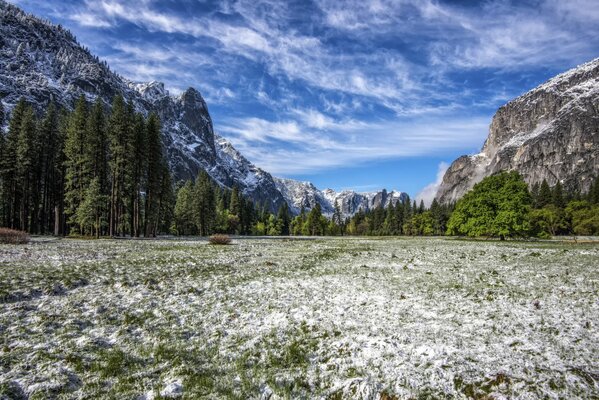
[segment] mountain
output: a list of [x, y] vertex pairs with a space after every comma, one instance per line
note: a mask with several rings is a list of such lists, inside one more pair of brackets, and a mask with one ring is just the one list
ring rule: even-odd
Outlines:
[[399, 201], [405, 201], [409, 198], [406, 193], [395, 191], [387, 192], [385, 188], [380, 191], [363, 193], [347, 190], [340, 192], [336, 192], [331, 189], [319, 190], [311, 182], [302, 182], [289, 179], [275, 178], [275, 183], [277, 188], [281, 193], [289, 205], [291, 211], [295, 214], [299, 214], [302, 207], [308, 210], [312, 209], [316, 204], [320, 204], [323, 215], [331, 216], [334, 211], [335, 204], [338, 203], [343, 217], [349, 217], [361, 210], [366, 211], [382, 206], [386, 208], [390, 205], [394, 205]]
[[569, 190], [587, 191], [594, 177], [599, 174], [599, 58], [584, 64], [559, 75], [501, 107], [492, 119], [488, 136], [480, 153], [475, 155], [463, 156], [454, 161], [446, 172], [435, 197], [442, 202], [455, 201], [486, 176], [504, 170], [517, 170], [530, 185], [545, 180], [552, 186], [559, 181]]
[[212, 122], [206, 103], [198, 91], [191, 87], [178, 96], [171, 96], [160, 82], [135, 83], [111, 71], [108, 65], [79, 44], [71, 33], [62, 27], [40, 19], [24, 12], [17, 7], [0, 0], [0, 98], [6, 110], [10, 111], [22, 96], [41, 113], [51, 100], [61, 106], [71, 109], [76, 99], [83, 95], [91, 102], [99, 98], [109, 107], [113, 97], [118, 93], [132, 103], [137, 111], [146, 115], [155, 111], [161, 119], [163, 139], [171, 169], [176, 180], [194, 178], [200, 169], [206, 170], [215, 181], [226, 187], [237, 185], [245, 195], [275, 211], [285, 200], [276, 187], [272, 176], [251, 163], [235, 150], [230, 143], [214, 134]]

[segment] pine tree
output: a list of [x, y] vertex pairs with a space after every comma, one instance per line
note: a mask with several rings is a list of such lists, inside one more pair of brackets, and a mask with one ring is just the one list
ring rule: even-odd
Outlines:
[[25, 110], [22, 117], [17, 141], [16, 156], [16, 178], [18, 190], [19, 216], [19, 229], [26, 231], [31, 231], [34, 219], [31, 215], [34, 201], [35, 173], [38, 152], [37, 145], [36, 119], [32, 107], [28, 106]]
[[146, 150], [147, 152], [146, 122], [141, 114], [134, 114], [130, 123], [132, 124], [131, 128], [132, 142], [128, 145], [130, 158], [127, 164], [127, 175], [129, 179], [126, 185], [129, 199], [129, 228], [130, 234], [134, 237], [139, 237], [142, 232], [142, 228], [145, 231], [142, 220], [142, 193], [147, 171], [147, 163]]
[[551, 204], [552, 200], [552, 193], [550, 188], [545, 178], [542, 182], [539, 190], [539, 194], [537, 202], [537, 206], [538, 208], [542, 208], [549, 204]]
[[152, 113], [148, 118], [146, 130], [147, 134], [147, 159], [146, 190], [146, 219], [145, 236], [156, 236], [160, 218], [160, 193], [162, 185], [162, 170], [163, 158], [160, 123], [156, 114]]
[[559, 208], [564, 208], [565, 206], [565, 202], [564, 198], [562, 185], [560, 181], [558, 180], [552, 191], [552, 195], [551, 202], [554, 205]]
[[111, 155], [109, 164], [110, 174], [110, 205], [109, 228], [109, 235], [114, 236], [123, 233], [125, 214], [125, 210], [127, 195], [127, 168], [130, 155], [128, 152], [127, 144], [130, 139], [130, 127], [129, 114], [123, 98], [120, 94], [113, 99], [112, 110], [108, 125], [109, 150]]
[[63, 160], [62, 156], [64, 143], [59, 127], [59, 118], [57, 110], [54, 103], [50, 103], [42, 120], [39, 129], [39, 142], [44, 146], [40, 150], [40, 155], [39, 159], [40, 165], [39, 190], [41, 201], [38, 218], [40, 225], [40, 233], [45, 233], [52, 232], [55, 226], [56, 210], [54, 209], [62, 203], [63, 190], [62, 192], [63, 181], [62, 166]]
[[87, 127], [87, 118], [88, 116], [86, 98], [82, 95], [77, 102], [74, 110], [69, 117], [65, 141], [65, 164], [66, 168], [65, 195], [66, 213], [69, 217], [68, 223], [71, 225], [76, 225], [76, 213], [84, 197], [86, 188], [88, 187], [90, 180], [91, 161], [89, 157]]
[[77, 222], [82, 228], [82, 233], [84, 234], [89, 233], [99, 238], [100, 236], [102, 228], [106, 223], [106, 218], [105, 209], [107, 202], [106, 195], [102, 194], [99, 177], [94, 177], [90, 182], [86, 190], [82, 201], [77, 210], [76, 216]]
[[532, 204], [534, 208], [539, 208], [538, 201], [539, 203], [539, 198], [540, 186], [538, 182], [535, 182], [531, 187], [530, 192], [532, 200]]
[[239, 216], [240, 212], [240, 197], [239, 190], [237, 186], [238, 185], [234, 185], [232, 189], [230, 201], [229, 206], [229, 212], [234, 215]]
[[213, 231], [215, 221], [216, 213], [215, 192], [210, 178], [205, 171], [201, 170], [196, 179], [194, 192], [195, 211], [194, 211], [198, 232], [202, 236], [209, 236]]
[[0, 193], [2, 197], [2, 201], [3, 218], [2, 225], [12, 228], [19, 228], [18, 203], [18, 189], [16, 175], [16, 154], [22, 119], [27, 107], [25, 100], [21, 98], [12, 111], [9, 122], [7, 134], [5, 138], [2, 154], [2, 158], [0, 161], [0, 175], [2, 183], [2, 190]]
[[291, 217], [289, 212], [289, 208], [287, 202], [283, 202], [283, 203], [279, 208], [277, 215], [277, 219], [280, 224], [280, 235], [284, 235], [286, 236], [290, 234], [290, 227]]
[[306, 221], [309, 235], [313, 236], [325, 234], [322, 228], [321, 221], [322, 213], [320, 204], [316, 203], [309, 213]]
[[161, 165], [161, 185], [159, 201], [159, 232], [169, 232], [171, 228], [174, 216], [175, 196], [173, 182], [168, 163], [164, 156]]
[[177, 192], [176, 201], [174, 210], [175, 224], [177, 234], [182, 235], [189, 235], [195, 233], [195, 227], [194, 220], [195, 222], [194, 205], [194, 189], [193, 182], [187, 181]]

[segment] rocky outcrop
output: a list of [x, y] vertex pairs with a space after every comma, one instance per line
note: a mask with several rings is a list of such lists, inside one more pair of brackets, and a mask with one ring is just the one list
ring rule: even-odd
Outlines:
[[200, 169], [206, 170], [217, 183], [229, 188], [237, 185], [245, 195], [275, 211], [285, 201], [276, 188], [271, 175], [255, 166], [235, 150], [229, 142], [215, 136], [211, 118], [205, 101], [197, 90], [190, 88], [178, 96], [171, 96], [161, 82], [134, 83], [111, 71], [108, 65], [100, 60], [79, 44], [68, 30], [28, 14], [16, 7], [0, 0], [0, 98], [6, 110], [10, 111], [22, 96], [41, 113], [51, 100], [65, 108], [71, 109], [77, 98], [83, 95], [91, 102], [99, 98], [109, 107], [115, 94], [122, 94], [126, 100], [132, 103], [137, 111], [146, 114], [154, 112], [159, 115], [162, 125], [163, 140], [171, 169], [176, 180], [193, 179]]
[[445, 174], [436, 196], [443, 203], [457, 200], [484, 177], [503, 170], [517, 170], [529, 184], [540, 182], [544, 179], [552, 186], [559, 181], [569, 190], [587, 191], [594, 177], [599, 174], [599, 58], [555, 77], [543, 84], [501, 107], [492, 119], [488, 136], [480, 153], [472, 156], [463, 156], [454, 161]]

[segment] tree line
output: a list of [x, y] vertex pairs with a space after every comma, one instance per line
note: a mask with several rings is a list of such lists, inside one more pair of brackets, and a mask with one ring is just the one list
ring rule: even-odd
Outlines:
[[[6, 135], [0, 135], [0, 222], [2, 226], [38, 234], [74, 234], [100, 236], [109, 235], [154, 236], [161, 232], [168, 232], [172, 218], [174, 198], [172, 181], [163, 149], [159, 119], [154, 113], [146, 117], [135, 111], [133, 103], [126, 103], [122, 96], [116, 95], [109, 110], [99, 98], [91, 105], [83, 95], [77, 101], [72, 111], [49, 105], [41, 117], [37, 116], [32, 106], [22, 98], [11, 112]], [[0, 127], [5, 116], [4, 110], [0, 110]]]
[[[502, 172], [484, 179], [455, 204], [441, 204], [435, 199], [429, 207], [406, 198], [385, 208], [381, 206], [367, 211], [361, 210], [351, 217], [344, 218], [337, 202], [330, 217], [323, 215], [319, 204], [294, 216], [285, 202], [274, 214], [265, 205], [255, 204], [236, 187], [229, 190], [214, 182], [204, 170], [192, 181], [173, 183], [162, 144], [159, 118], [154, 114], [145, 117], [117, 94], [109, 110], [98, 98], [92, 105], [80, 96], [71, 112], [50, 104], [43, 115], [38, 116], [31, 105], [21, 99], [12, 110], [6, 134], [0, 135], [0, 225], [36, 234], [151, 237], [164, 233], [207, 236], [216, 233], [277, 236], [282, 235], [368, 235], [385, 236], [408, 235], [454, 235], [500, 237], [546, 237], [563, 234], [599, 235], [599, 178], [592, 183], [587, 193], [567, 192], [558, 181], [553, 188], [545, 181], [529, 188], [517, 172]], [[0, 101], [0, 127], [6, 117]]]

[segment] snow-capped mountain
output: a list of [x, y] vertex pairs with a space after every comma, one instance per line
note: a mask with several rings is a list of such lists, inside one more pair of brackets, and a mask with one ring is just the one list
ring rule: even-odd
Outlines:
[[109, 66], [80, 45], [68, 30], [26, 13], [17, 7], [0, 0], [0, 98], [8, 113], [22, 96], [39, 111], [43, 111], [50, 101], [70, 109], [77, 98], [84, 95], [90, 102], [100, 98], [108, 107], [116, 94], [122, 94], [126, 100], [132, 102], [137, 111], [146, 114], [156, 111], [162, 122], [163, 139], [171, 169], [176, 179], [193, 179], [201, 168], [206, 170], [214, 180], [227, 187], [237, 185], [244, 194], [274, 211], [285, 201], [277, 189], [271, 175], [252, 164], [240, 154], [224, 139], [215, 136], [211, 118], [205, 101], [197, 90], [190, 88], [178, 96], [171, 96], [160, 82], [134, 83], [111, 71]]
[[344, 218], [352, 216], [361, 210], [366, 211], [382, 206], [385, 208], [398, 202], [407, 200], [409, 196], [405, 193], [397, 191], [387, 192], [385, 188], [379, 191], [362, 193], [349, 190], [338, 192], [331, 189], [319, 190], [312, 183], [280, 178], [275, 178], [275, 183], [277, 188], [282, 194], [289, 205], [292, 212], [297, 215], [303, 207], [306, 211], [312, 209], [316, 204], [320, 204], [323, 214], [329, 216], [333, 215], [335, 204], [337, 203]]
[[492, 120], [488, 136], [480, 153], [475, 155], [461, 157], [454, 161], [445, 174], [436, 196], [442, 202], [455, 201], [486, 176], [502, 170], [517, 170], [529, 184], [541, 182], [546, 179], [550, 186], [560, 181], [567, 189], [587, 191], [593, 179], [599, 172], [599, 58], [557, 76], [499, 108]]

